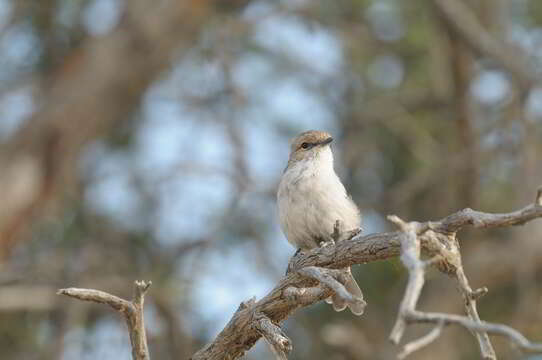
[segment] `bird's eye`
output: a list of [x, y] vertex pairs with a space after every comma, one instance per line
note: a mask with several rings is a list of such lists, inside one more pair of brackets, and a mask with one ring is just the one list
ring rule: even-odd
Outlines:
[[301, 144], [301, 146], [304, 150], [305, 149], [309, 148], [309, 144], [306, 142], [305, 142]]

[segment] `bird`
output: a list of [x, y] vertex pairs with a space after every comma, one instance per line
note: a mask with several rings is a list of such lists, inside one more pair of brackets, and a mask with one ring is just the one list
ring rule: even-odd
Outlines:
[[[355, 234], [361, 232], [361, 214], [359, 209], [347, 192], [339, 177], [335, 172], [331, 143], [333, 139], [329, 133], [324, 131], [310, 130], [300, 134], [291, 141], [289, 160], [280, 180], [277, 193], [278, 216], [281, 228], [289, 243], [303, 252], [333, 242], [333, 235], [338, 230], [342, 233], [351, 233]], [[355, 298], [363, 299], [362, 293], [348, 266], [345, 270], [347, 279], [344, 286]], [[334, 310], [341, 311], [345, 309], [347, 304], [335, 294], [328, 302], [332, 302]], [[361, 304], [349, 303], [348, 307], [352, 313], [360, 316], [365, 308]]]

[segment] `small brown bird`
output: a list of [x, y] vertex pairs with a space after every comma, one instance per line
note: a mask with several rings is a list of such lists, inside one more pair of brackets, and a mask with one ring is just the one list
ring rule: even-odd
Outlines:
[[[348, 195], [333, 167], [333, 156], [330, 144], [333, 139], [329, 133], [315, 130], [302, 133], [293, 140], [288, 164], [282, 176], [277, 194], [280, 225], [289, 242], [302, 250], [307, 250], [328, 242], [332, 239], [335, 223], [339, 221], [340, 233], [360, 231], [361, 214], [356, 205]], [[345, 284], [345, 288], [355, 297], [362, 298], [362, 293], [351, 273], [350, 268], [346, 268], [348, 279]], [[342, 311], [346, 306], [345, 301], [336, 296], [332, 296], [333, 306], [336, 311]], [[363, 314], [363, 306], [349, 305], [350, 309], [354, 314], [359, 315]]]

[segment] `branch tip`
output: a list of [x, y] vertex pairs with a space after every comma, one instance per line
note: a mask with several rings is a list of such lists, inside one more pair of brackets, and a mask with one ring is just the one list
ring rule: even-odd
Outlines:
[[407, 231], [408, 224], [396, 215], [392, 214], [387, 216], [387, 219], [395, 225], [401, 230], [403, 231]]
[[291, 352], [292, 348], [292, 343], [290, 339], [285, 335], [280, 327], [271, 321], [268, 317], [261, 313], [257, 314], [257, 319], [254, 325], [256, 329], [264, 338], [268, 344], [275, 356], [276, 360], [287, 360], [287, 354]]
[[444, 322], [439, 322], [430, 332], [416, 340], [409, 343], [404, 346], [402, 351], [397, 355], [398, 359], [402, 360], [414, 352], [428, 345], [437, 339], [440, 335], [444, 326]]
[[488, 288], [486, 287], [482, 287], [470, 292], [468, 295], [470, 300], [476, 301], [488, 293]]
[[152, 284], [152, 281], [136, 280], [134, 283], [136, 290], [142, 294], [146, 293], [149, 288]]

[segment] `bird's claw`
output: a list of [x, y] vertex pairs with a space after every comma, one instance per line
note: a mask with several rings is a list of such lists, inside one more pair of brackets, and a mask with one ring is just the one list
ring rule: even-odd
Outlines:
[[321, 241], [320, 243], [320, 247], [325, 247], [335, 245], [335, 240], [332, 238], [330, 238], [326, 241]]

